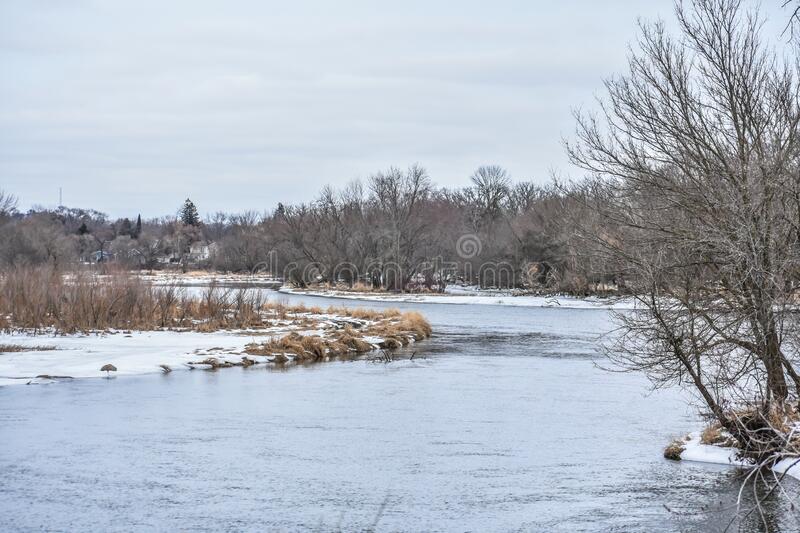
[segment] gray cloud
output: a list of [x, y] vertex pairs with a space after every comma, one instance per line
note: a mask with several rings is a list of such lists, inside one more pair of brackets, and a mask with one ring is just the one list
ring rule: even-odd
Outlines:
[[202, 211], [272, 208], [279, 201], [308, 201], [323, 184], [342, 184], [388, 166], [422, 162], [440, 185], [460, 185], [477, 165], [492, 162], [506, 166], [514, 177], [547, 181], [550, 168], [567, 169], [560, 139], [572, 131], [571, 107], [592, 104], [592, 95], [601, 90], [602, 78], [624, 68], [626, 43], [636, 37], [635, 18], [671, 17], [671, 1], [547, 2], [403, 2], [380, 6], [373, 2], [205, 2], [196, 0], [117, 2], [10, 1], [0, 3], [0, 186], [20, 197], [23, 205], [55, 203], [59, 185], [64, 187], [66, 204], [95, 207], [120, 216], [141, 212], [148, 216], [173, 212], [185, 196], [192, 196]]

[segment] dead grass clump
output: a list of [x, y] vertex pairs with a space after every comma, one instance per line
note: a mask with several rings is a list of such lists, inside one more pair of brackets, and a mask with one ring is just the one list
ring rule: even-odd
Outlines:
[[787, 433], [791, 432], [794, 427], [800, 422], [800, 413], [793, 407], [787, 404], [781, 408], [775, 407], [769, 411], [768, 416], [769, 423], [772, 427], [777, 429], [782, 432]]
[[341, 312], [345, 314], [354, 318], [373, 321], [378, 319], [383, 318], [381, 312], [375, 310], [363, 308], [356, 308], [354, 309], [342, 309], [336, 310], [337, 313]]
[[408, 343], [408, 339], [403, 339], [407, 342], [404, 345], [400, 338], [396, 337], [386, 337], [380, 345], [382, 348], [391, 349], [398, 349], [402, 347]]
[[346, 329], [337, 336], [337, 339], [340, 344], [357, 353], [364, 353], [372, 350], [374, 346], [360, 338], [356, 337], [354, 334], [348, 333]]
[[[246, 354], [273, 356], [276, 362], [285, 362], [286, 354], [290, 354], [297, 363], [310, 363], [329, 359], [350, 357], [374, 350], [375, 346], [363, 339], [367, 335], [381, 338], [380, 347], [386, 349], [396, 349], [409, 345], [413, 339], [421, 340], [431, 335], [431, 328], [428, 322], [418, 313], [413, 312], [400, 314], [397, 310], [381, 311], [357, 309], [350, 310], [330, 308], [329, 313], [339, 315], [344, 314], [367, 321], [366, 325], [357, 329], [353, 323], [346, 323], [338, 329], [328, 330], [325, 337], [318, 335], [304, 335], [294, 332], [277, 339], [272, 337], [268, 342], [248, 344], [245, 349]], [[311, 308], [312, 312], [316, 313], [320, 310]]]
[[664, 456], [666, 459], [679, 461], [681, 458], [681, 454], [685, 449], [684, 442], [681, 440], [675, 440], [666, 447], [664, 451]]
[[298, 314], [306, 313], [308, 312], [308, 308], [302, 303], [301, 303], [290, 307], [290, 311], [293, 313]]
[[318, 335], [304, 336], [296, 333], [292, 333], [278, 339], [271, 339], [264, 343], [250, 343], [245, 348], [245, 353], [252, 355], [263, 355], [279, 357], [285, 357], [286, 353], [292, 354], [298, 361], [313, 361], [322, 360], [327, 356], [337, 355], [348, 352], [348, 348], [341, 343], [324, 339]]
[[409, 312], [399, 315], [399, 320], [387, 318], [376, 323], [368, 327], [366, 333], [385, 339], [381, 346], [383, 348], [395, 349], [409, 344], [412, 339], [419, 341], [429, 337], [432, 332], [431, 326], [424, 318], [421, 314], [414, 312]]
[[205, 333], [209, 333], [215, 331], [219, 329], [214, 323], [210, 322], [202, 322], [194, 326], [194, 329], [199, 332]]
[[284, 320], [288, 317], [288, 307], [284, 301], [280, 301], [270, 306], [274, 311], [279, 319]]
[[371, 351], [374, 347], [362, 339], [348, 335], [343, 332], [337, 332], [332, 337], [327, 339], [317, 335], [304, 336], [297, 333], [292, 333], [279, 339], [272, 339], [263, 343], [250, 343], [245, 348], [245, 353], [252, 355], [283, 356], [287, 353], [292, 354], [297, 361], [304, 362], [320, 361], [328, 358], [343, 357], [355, 354]]
[[344, 343], [337, 340], [326, 340], [327, 352], [327, 357], [340, 357], [347, 354], [351, 351], [350, 347]]
[[[273, 361], [278, 364], [284, 364], [290, 359], [286, 354], [287, 348], [282, 344], [281, 339], [275, 339], [273, 338], [268, 341], [263, 343], [251, 343], [245, 346], [244, 352], [249, 355], [269, 356], [273, 357]], [[301, 351], [302, 347], [298, 345], [293, 345], [294, 351], [289, 352], [296, 356], [298, 354], [294, 350]]]
[[0, 353], [12, 353], [32, 351], [50, 351], [57, 349], [53, 346], [42, 345], [34, 346], [26, 346], [15, 344], [0, 344]]
[[703, 430], [701, 434], [701, 443], [709, 445], [719, 444], [726, 440], [726, 438], [723, 434], [721, 425], [717, 423], [714, 423]]
[[268, 356], [272, 355], [276, 348], [271, 341], [263, 343], [250, 343], [245, 346], [244, 352], [250, 355]]
[[[376, 318], [370, 320], [356, 331], [352, 324], [345, 325], [342, 334], [356, 338], [369, 335], [383, 339], [379, 344], [380, 348], [391, 349], [397, 349], [408, 345], [413, 341], [423, 340], [431, 336], [432, 328], [426, 319], [418, 312], [408, 312], [402, 313], [395, 309], [389, 309], [384, 311], [380, 311]], [[360, 312], [356, 310], [350, 315], [358, 318], [370, 316], [370, 312]], [[361, 339], [364, 344], [363, 348], [367, 351], [373, 347]]]
[[290, 333], [279, 340], [277, 346], [285, 352], [289, 352], [299, 357], [305, 357], [305, 349], [301, 342], [302, 336], [296, 333]]
[[373, 345], [359, 338], [354, 338], [351, 345], [355, 350], [355, 351], [359, 353], [363, 353], [368, 352], [374, 349]]
[[325, 341], [319, 336], [314, 335], [312, 336], [303, 336], [300, 342], [305, 351], [313, 355], [316, 360], [322, 359], [326, 356], [327, 348]]
[[339, 309], [340, 312], [354, 318], [373, 321], [389, 319], [401, 316], [403, 314], [397, 309], [393, 308], [382, 310], [359, 308], [353, 309]]
[[420, 313], [411, 311], [403, 314], [400, 321], [397, 325], [397, 328], [406, 332], [410, 332], [416, 340], [422, 340], [428, 337], [432, 334], [432, 329], [429, 323]]
[[[719, 442], [714, 443], [720, 446], [733, 447], [739, 448], [740, 454], [761, 461], [775, 454], [786, 454], [790, 448], [793, 454], [797, 454], [800, 446], [800, 440], [795, 436], [800, 418], [797, 410], [790, 404], [779, 405], [775, 402], [767, 412], [762, 408], [752, 407], [730, 411], [728, 416], [733, 427], [731, 431], [735, 436], [724, 430], [720, 431]], [[713, 434], [714, 425], [709, 430], [709, 440], [713, 439]]]
[[356, 319], [370, 321], [377, 321], [384, 320], [401, 316], [403, 314], [398, 310], [393, 308], [382, 310], [363, 308], [357, 308], [333, 307], [334, 306], [328, 308], [328, 313], [333, 314], [348, 316]]

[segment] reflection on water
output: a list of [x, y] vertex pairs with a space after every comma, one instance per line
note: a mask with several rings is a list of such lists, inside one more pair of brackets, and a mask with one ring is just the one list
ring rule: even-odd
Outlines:
[[[662, 447], [673, 437], [697, 424], [694, 414], [676, 391], [647, 394], [647, 384], [640, 376], [604, 372], [595, 367], [595, 338], [610, 327], [606, 312], [593, 310], [530, 309], [433, 304], [418, 306], [433, 323], [437, 336], [413, 348], [419, 356], [383, 364], [363, 360], [293, 368], [277, 373], [257, 367], [75, 382], [35, 387], [13, 387], [0, 390], [0, 530], [262, 530], [496, 531], [722, 531], [729, 523], [738, 485], [737, 470], [719, 466], [669, 462], [661, 458]], [[798, 531], [798, 522], [786, 496], [776, 492], [763, 507], [773, 531]], [[355, 305], [359, 302], [292, 297], [310, 304]], [[761, 530], [760, 517], [754, 512], [741, 523], [744, 530]], [[798, 484], [788, 483], [793, 496]]]

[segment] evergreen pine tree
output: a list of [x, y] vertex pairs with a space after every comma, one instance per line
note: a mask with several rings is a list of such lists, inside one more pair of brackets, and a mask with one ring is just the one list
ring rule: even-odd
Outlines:
[[137, 240], [140, 235], [142, 229], [141, 214], [137, 215], [137, 219], [135, 227], [134, 232], [132, 235], [133, 238]]
[[83, 222], [78, 229], [77, 232], [78, 235], [85, 235], [89, 233], [89, 232], [88, 228], [85, 222]]
[[197, 226], [200, 224], [200, 219], [196, 208], [193, 202], [189, 198], [188, 197], [179, 212], [179, 216], [184, 225]]

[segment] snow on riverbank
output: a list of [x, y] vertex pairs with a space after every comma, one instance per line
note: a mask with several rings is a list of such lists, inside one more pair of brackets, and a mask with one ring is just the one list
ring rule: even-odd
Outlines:
[[367, 301], [411, 303], [473, 304], [482, 305], [498, 305], [526, 307], [581, 309], [614, 309], [618, 310], [635, 309], [635, 302], [631, 299], [590, 297], [582, 298], [567, 296], [539, 296], [514, 293], [510, 291], [483, 290], [473, 287], [465, 287], [449, 285], [443, 294], [434, 293], [420, 294], [365, 293], [331, 290], [299, 289], [284, 286], [279, 289], [281, 293]]
[[[737, 457], [737, 448], [705, 444], [701, 443], [701, 439], [700, 435], [696, 433], [689, 434], [689, 440], [683, 443], [684, 449], [679, 456], [681, 460], [707, 463], [729, 465], [744, 468], [748, 468], [752, 467], [752, 463]], [[788, 458], [780, 461], [774, 465], [772, 469], [778, 474], [785, 474], [800, 480], [800, 464], [796, 458]]]
[[139, 278], [157, 285], [176, 285], [190, 287], [202, 287], [216, 283], [223, 286], [238, 286], [272, 288], [286, 294], [295, 294], [354, 300], [408, 303], [434, 303], [457, 304], [500, 305], [523, 307], [580, 309], [610, 309], [623, 310], [636, 308], [636, 302], [630, 298], [577, 297], [562, 295], [543, 296], [526, 294], [522, 291], [510, 290], [482, 289], [476, 286], [448, 285], [443, 293], [402, 293], [360, 292], [324, 289], [299, 289], [281, 285], [281, 280], [260, 274], [226, 274], [201, 271], [184, 273], [169, 271], [156, 271], [149, 274], [140, 274]]
[[207, 286], [213, 283], [225, 286], [261, 287], [268, 288], [279, 288], [282, 284], [282, 280], [263, 274], [246, 274], [220, 273], [201, 271], [195, 271], [184, 273], [172, 271], [155, 271], [148, 273], [139, 273], [138, 277], [155, 285], [202, 286]]
[[[67, 376], [74, 378], [105, 377], [106, 373], [99, 370], [104, 364], [112, 364], [119, 370], [111, 375], [131, 375], [162, 372], [160, 365], [168, 365], [172, 370], [189, 369], [188, 363], [212, 356], [222, 361], [240, 362], [246, 345], [267, 334], [280, 335], [287, 330], [251, 333], [221, 331], [212, 333], [164, 331], [152, 331], [125, 333], [119, 332], [82, 335], [54, 335], [0, 334], [0, 343], [33, 347], [45, 345], [56, 349], [44, 351], [24, 351], [0, 354], [0, 385], [25, 384], [39, 376]], [[247, 356], [257, 361], [259, 356]]]
[[272, 313], [267, 324], [251, 329], [205, 331], [182, 329], [143, 331], [99, 331], [86, 334], [59, 334], [53, 330], [35, 334], [27, 330], [0, 333], [0, 386], [5, 385], [49, 382], [64, 379], [106, 377], [102, 369], [106, 364], [115, 367], [114, 375], [131, 375], [197, 368], [207, 369], [264, 364], [310, 363], [357, 356], [378, 349], [395, 349], [430, 336], [431, 330], [426, 320], [417, 313], [382, 312], [358, 309], [339, 313], [323, 312], [314, 308], [297, 307], [262, 311]]

